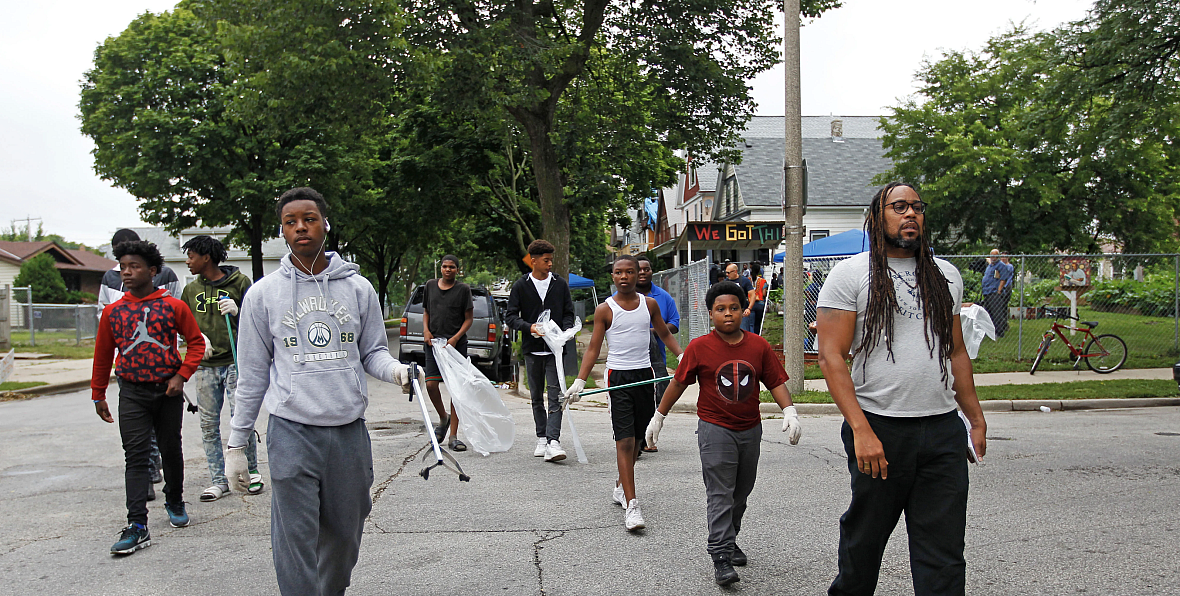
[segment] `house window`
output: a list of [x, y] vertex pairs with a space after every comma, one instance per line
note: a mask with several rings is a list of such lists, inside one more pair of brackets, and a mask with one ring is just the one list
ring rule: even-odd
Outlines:
[[829, 236], [829, 230], [815, 230], [810, 233], [810, 241], [814, 241], [820, 239], [825, 238]]

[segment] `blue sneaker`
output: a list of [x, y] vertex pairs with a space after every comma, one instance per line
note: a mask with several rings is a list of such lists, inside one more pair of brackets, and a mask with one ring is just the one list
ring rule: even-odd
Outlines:
[[110, 548], [111, 555], [128, 555], [133, 553], [138, 550], [151, 546], [151, 541], [148, 529], [144, 526], [133, 523], [124, 528], [121, 532], [119, 540]]
[[185, 504], [183, 501], [177, 504], [165, 503], [165, 508], [169, 518], [170, 524], [174, 527], [178, 528], [187, 526], [190, 521], [185, 509]]

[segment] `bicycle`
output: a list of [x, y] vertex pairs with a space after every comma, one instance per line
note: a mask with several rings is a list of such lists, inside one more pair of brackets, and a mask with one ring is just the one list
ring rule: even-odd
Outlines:
[[[1088, 367], [1096, 373], [1105, 374], [1116, 371], [1124, 365], [1128, 356], [1125, 342], [1120, 338], [1112, 334], [1094, 335], [1091, 330], [1100, 323], [1093, 321], [1081, 321], [1076, 317], [1065, 314], [1057, 314], [1052, 326], [1043, 336], [1029, 374], [1034, 374], [1050, 347], [1055, 335], [1061, 338], [1075, 360], [1072, 368], [1076, 369], [1081, 360], [1085, 360]], [[1081, 331], [1089, 340], [1084, 351], [1074, 346], [1064, 334], [1063, 330]], [[1074, 319], [1086, 327], [1072, 327], [1056, 322], [1062, 318]]]

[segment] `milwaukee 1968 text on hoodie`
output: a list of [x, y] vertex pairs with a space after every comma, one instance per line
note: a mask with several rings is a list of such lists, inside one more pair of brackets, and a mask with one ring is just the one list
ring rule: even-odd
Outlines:
[[280, 269], [257, 282], [246, 295], [240, 312], [238, 341], [239, 373], [229, 445], [243, 446], [254, 426], [261, 404], [265, 404], [270, 414], [291, 421], [314, 426], [342, 426], [363, 417], [367, 404], [366, 373], [391, 383], [394, 359], [389, 353], [378, 296], [367, 279], [358, 274], [358, 267], [327, 251], [328, 265], [319, 275], [311, 276], [294, 266], [290, 254], [283, 258]]

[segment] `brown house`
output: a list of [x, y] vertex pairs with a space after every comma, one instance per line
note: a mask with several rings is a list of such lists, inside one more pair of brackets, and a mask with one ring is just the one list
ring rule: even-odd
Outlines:
[[0, 241], [0, 286], [7, 284], [12, 285], [22, 263], [43, 253], [47, 253], [52, 256], [68, 290], [86, 292], [97, 295], [103, 274], [108, 270], [117, 266], [117, 262], [84, 250], [67, 249], [52, 241], [21, 242], [9, 241]]

